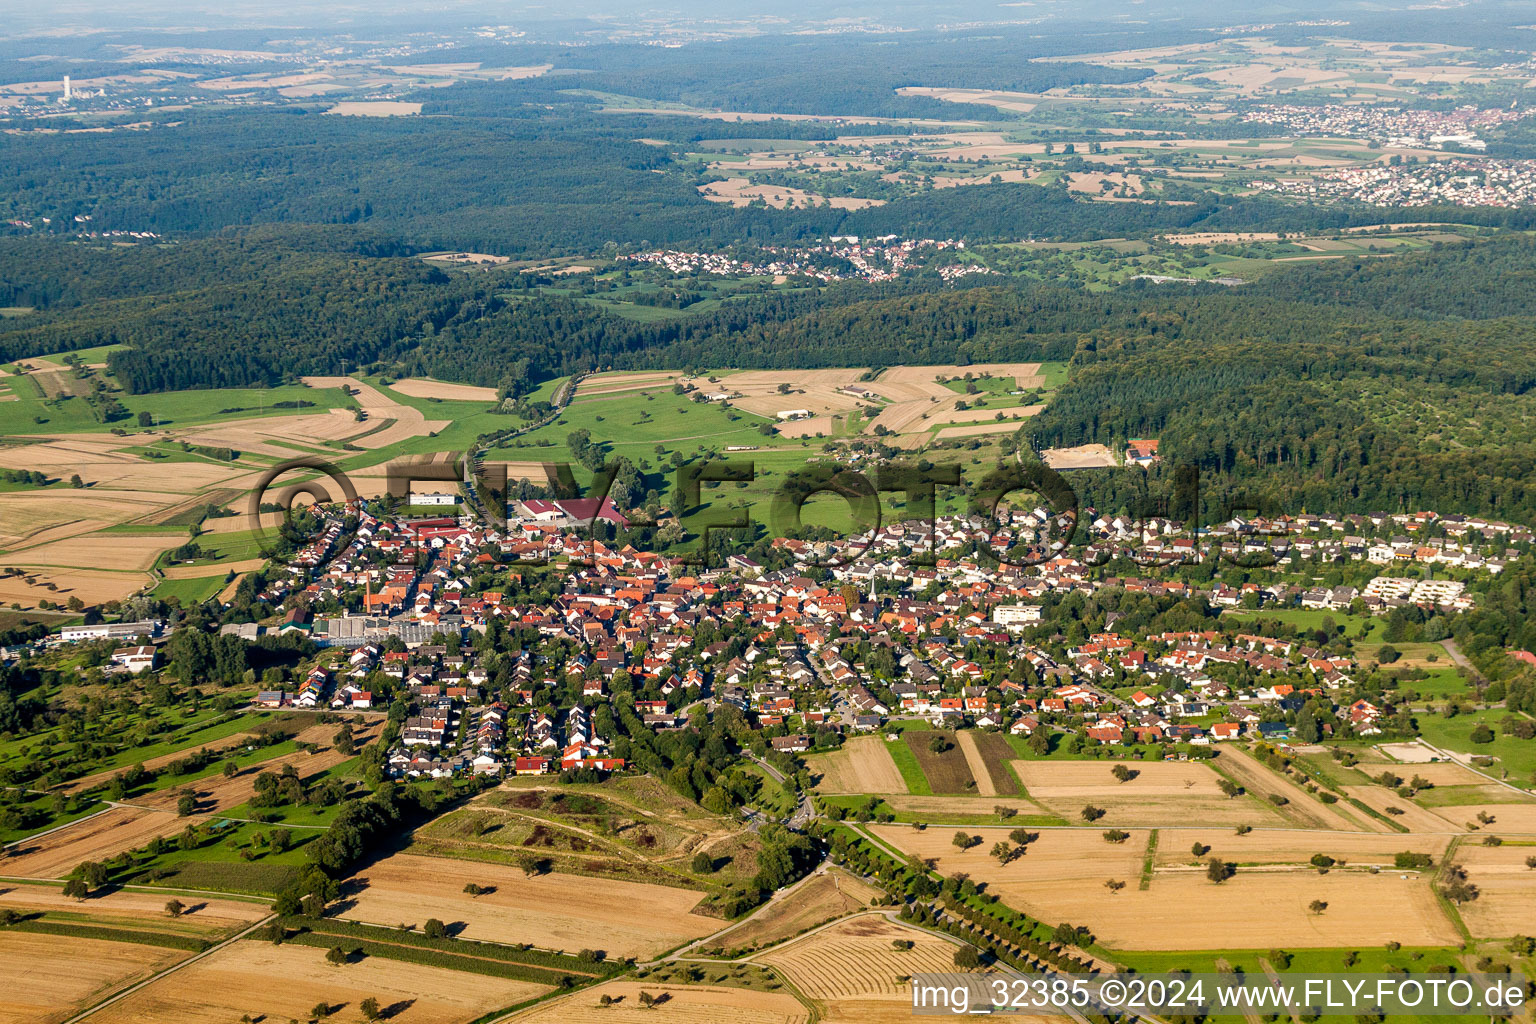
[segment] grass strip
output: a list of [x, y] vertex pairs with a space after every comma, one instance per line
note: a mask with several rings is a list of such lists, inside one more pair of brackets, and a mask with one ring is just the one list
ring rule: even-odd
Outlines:
[[550, 951], [451, 938], [433, 939], [419, 932], [331, 919], [316, 921], [299, 917], [284, 919], [284, 926], [305, 933], [411, 947], [462, 957], [484, 958], [538, 970], [581, 977], [595, 977], [615, 973], [623, 969], [622, 963], [610, 961], [586, 961], [576, 957]]
[[209, 947], [209, 943], [196, 937], [178, 934], [122, 929], [98, 925], [82, 924], [45, 920], [23, 920], [8, 926], [9, 930], [23, 932], [155, 946], [197, 952], [201, 952]]
[[1159, 830], [1153, 828], [1149, 833], [1148, 841], [1144, 855], [1138, 889], [1143, 890], [1148, 890], [1153, 876], [1155, 856], [1159, 839]]
[[326, 950], [334, 947], [360, 951], [367, 956], [501, 978], [549, 985], [559, 988], [568, 988], [576, 981], [587, 980], [547, 969], [472, 955], [457, 955], [434, 949], [362, 939], [349, 938], [338, 942], [339, 937], [316, 932], [304, 932], [290, 937], [285, 941]]
[[905, 742], [900, 741], [893, 743], [887, 743], [886, 746], [906, 785], [909, 793], [913, 795], [932, 795], [932, 789], [915, 756]]

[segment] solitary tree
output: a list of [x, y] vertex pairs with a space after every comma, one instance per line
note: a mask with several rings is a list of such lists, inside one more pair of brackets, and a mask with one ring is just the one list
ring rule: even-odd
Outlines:
[[1112, 770], [1113, 776], [1122, 784], [1131, 780], [1136, 775], [1129, 767], [1123, 764], [1116, 764]]
[[1315, 899], [1309, 904], [1308, 909], [1315, 915], [1320, 915], [1328, 908], [1328, 902]]
[[1106, 812], [1102, 809], [1090, 804], [1084, 807], [1080, 812], [1081, 816], [1085, 821], [1092, 822], [1102, 818]]
[[470, 882], [464, 887], [463, 892], [473, 897], [477, 897], [481, 895], [486, 891], [483, 887], [476, 883]]
[[381, 1015], [381, 1008], [377, 999], [373, 997], [367, 997], [359, 1005], [359, 1010], [367, 1021], [374, 1021], [379, 1019]]
[[1105, 887], [1109, 889], [1112, 893], [1117, 893], [1126, 887], [1126, 882], [1121, 880], [1112, 880], [1105, 881]]
[[325, 959], [331, 964], [335, 966], [339, 966], [345, 964], [348, 959], [348, 955], [340, 946], [332, 947], [327, 951]]
[[71, 879], [65, 882], [63, 890], [63, 894], [67, 897], [79, 900], [83, 900], [89, 895], [89, 889], [83, 880], [79, 879]]
[[179, 918], [185, 910], [185, 905], [178, 899], [173, 898], [166, 903], [164, 909], [171, 918]]
[[1197, 859], [1205, 856], [1212, 848], [1197, 841], [1193, 843], [1191, 852]]
[[1235, 865], [1214, 857], [1208, 860], [1206, 874], [1208, 879], [1214, 883], [1220, 884], [1235, 874]]
[[423, 935], [430, 939], [442, 939], [447, 937], [447, 932], [445, 924], [439, 919], [433, 918], [429, 918], [425, 923], [423, 927]]
[[330, 1005], [326, 1002], [317, 1003], [310, 1013], [311, 1019], [317, 1021], [326, 1017], [330, 1016], [332, 1011]]

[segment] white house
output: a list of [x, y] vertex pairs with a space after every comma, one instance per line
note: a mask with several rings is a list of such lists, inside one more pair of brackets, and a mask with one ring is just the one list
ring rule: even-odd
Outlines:
[[131, 672], [136, 673], [152, 668], [155, 662], [157, 652], [154, 646], [136, 646], [135, 647], [119, 648], [112, 652], [111, 661], [126, 668]]
[[410, 495], [410, 504], [414, 506], [435, 506], [444, 507], [457, 505], [461, 499], [456, 493], [433, 492], [418, 492], [412, 491]]

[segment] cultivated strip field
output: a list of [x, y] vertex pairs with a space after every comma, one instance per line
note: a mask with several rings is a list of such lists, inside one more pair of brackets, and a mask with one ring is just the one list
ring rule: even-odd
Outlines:
[[[1415, 832], [1440, 832], [1461, 830], [1462, 826], [1453, 820], [1422, 807], [1410, 800], [1402, 799], [1394, 792], [1378, 785], [1357, 785], [1342, 787], [1345, 794]], [[1387, 826], [1377, 825], [1377, 831], [1391, 831]], [[1449, 813], [1455, 814], [1460, 808], [1449, 808]]]
[[739, 927], [711, 940], [710, 947], [727, 950], [760, 948], [792, 937], [813, 926], [845, 914], [868, 908], [881, 892], [842, 870], [834, 867], [814, 875], [787, 895], [781, 894]]
[[975, 784], [975, 792], [981, 796], [1013, 795], [1019, 792], [1018, 783], [1007, 764], [1014, 754], [1004, 738], [994, 733], [981, 733], [970, 730], [961, 730], [956, 735], [956, 743], [964, 757]]
[[[611, 956], [649, 956], [721, 929], [722, 921], [690, 913], [703, 897], [701, 892], [673, 887], [553, 873], [526, 877], [518, 867], [401, 853], [369, 865], [356, 879], [362, 886], [345, 916], [366, 923], [394, 926], [401, 922], [421, 924], [431, 917], [464, 923], [465, 938], [508, 943], [527, 942], [539, 947], [575, 951], [584, 948], [602, 948]], [[476, 898], [462, 892], [470, 880], [496, 890]]]
[[[911, 999], [905, 978], [920, 972], [955, 972], [953, 944], [931, 934], [890, 921], [881, 914], [871, 914], [842, 921], [755, 959], [783, 970], [800, 991], [815, 1000], [873, 999], [899, 1001]], [[893, 949], [893, 940], [911, 940], [915, 946], [909, 950]]]
[[358, 1003], [370, 996], [390, 1012], [389, 1020], [405, 1024], [456, 1024], [549, 991], [548, 986], [371, 957], [338, 968], [325, 962], [326, 950], [305, 945], [242, 941], [174, 973], [103, 1009], [91, 1020], [100, 1024], [144, 1024], [155, 1020], [183, 1024], [227, 1024], [247, 1014], [252, 1020], [304, 1020], [320, 1001], [346, 1007], [341, 1020], [358, 1020]]
[[1289, 801], [1282, 808], [1283, 814], [1297, 824], [1310, 828], [1356, 831], [1390, 831], [1388, 826], [1357, 811], [1347, 811], [1341, 804], [1325, 805], [1296, 783], [1266, 767], [1245, 751], [1231, 743], [1221, 748], [1217, 763], [1222, 771], [1253, 795], [1266, 800], [1273, 793]]
[[[901, 739], [918, 763], [933, 794], [976, 795], [979, 791], [966, 754], [959, 745], [957, 733], [945, 733], [910, 731], [903, 734]], [[944, 750], [935, 751], [932, 747], [935, 737], [942, 737], [947, 744]]]
[[992, 797], [948, 795], [940, 796], [912, 795], [890, 795], [884, 799], [898, 813], [909, 814], [916, 820], [936, 820], [946, 818], [958, 818], [984, 820], [995, 819], [995, 809], [1000, 806], [1011, 809], [1018, 815], [1056, 817], [1045, 807], [1025, 797], [1010, 795]]
[[907, 787], [888, 750], [884, 739], [877, 736], [861, 736], [848, 739], [840, 750], [810, 759], [812, 770], [821, 773], [821, 779], [817, 786], [818, 791], [833, 794], [905, 794]]

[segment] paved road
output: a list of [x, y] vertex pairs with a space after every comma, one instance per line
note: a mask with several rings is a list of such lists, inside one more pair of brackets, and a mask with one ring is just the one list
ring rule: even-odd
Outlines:
[[1487, 681], [1460, 649], [1454, 639], [1447, 639], [1440, 642], [1441, 646], [1445, 649], [1455, 664], [1467, 670], [1478, 687], [1486, 685]]
[[[799, 802], [796, 809], [790, 817], [782, 822], [788, 827], [797, 831], [803, 830], [815, 816], [814, 808], [808, 795], [802, 789], [799, 793]], [[765, 771], [773, 781], [782, 785], [786, 780], [785, 776], [771, 764], [749, 751], [742, 751], [746, 756]]]

